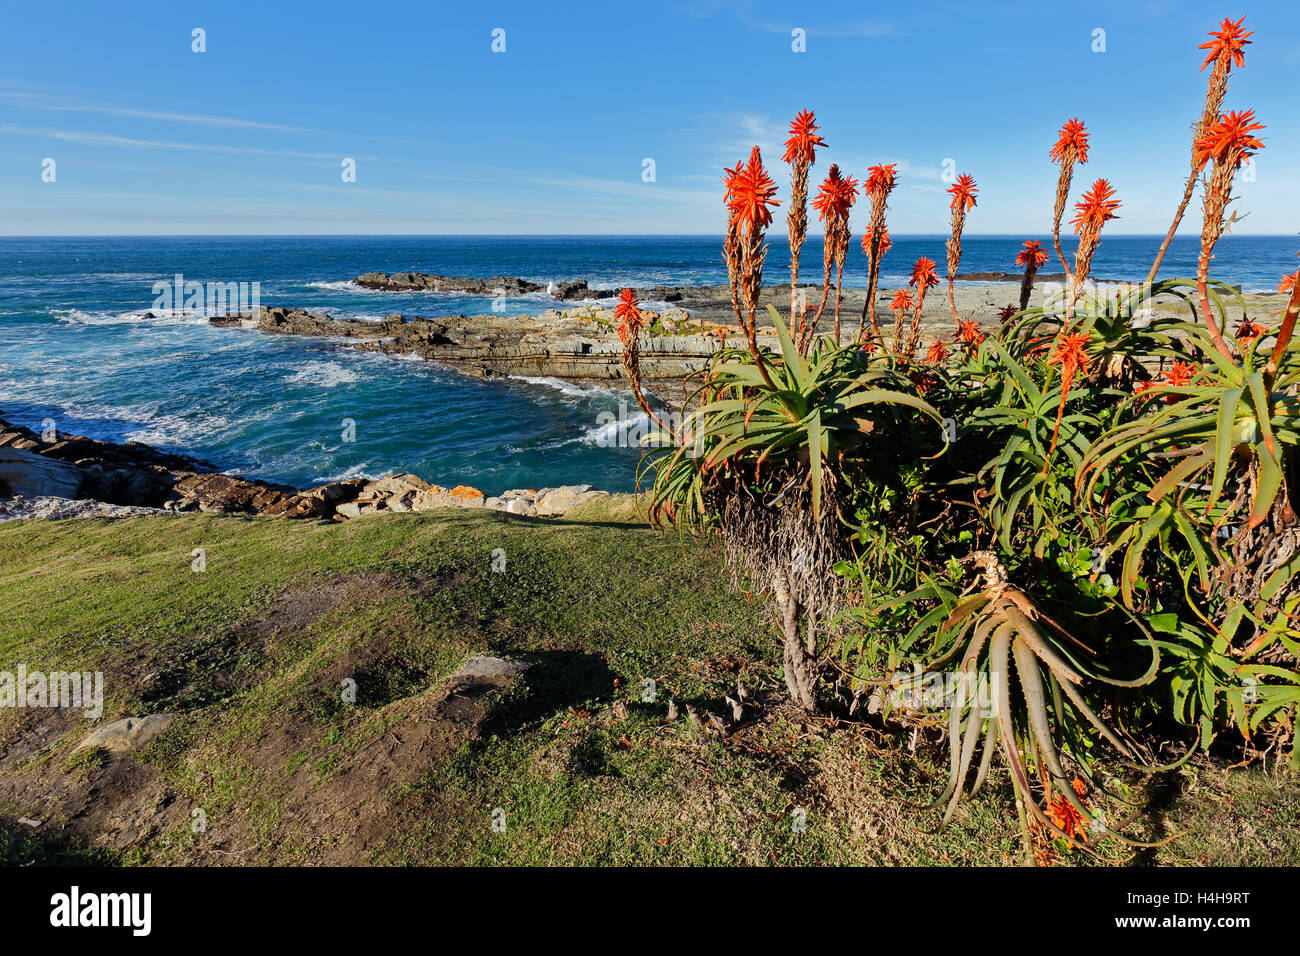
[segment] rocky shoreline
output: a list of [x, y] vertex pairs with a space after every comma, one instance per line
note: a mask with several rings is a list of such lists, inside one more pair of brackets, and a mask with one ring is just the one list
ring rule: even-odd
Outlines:
[[[617, 388], [627, 387], [615, 311], [592, 300], [614, 297], [616, 290], [592, 290], [582, 280], [545, 287], [513, 276], [482, 279], [408, 273], [387, 274], [372, 271], [353, 281], [360, 287], [388, 291], [456, 292], [479, 295], [511, 295], [546, 292], [561, 300], [586, 299], [582, 305], [546, 310], [537, 315], [500, 313], [432, 318], [394, 313], [377, 322], [338, 318], [289, 306], [267, 307], [210, 318], [217, 327], [335, 339], [341, 347], [427, 359], [476, 377], [547, 377]], [[645, 326], [640, 351], [640, 371], [648, 390], [669, 401], [679, 402], [691, 391], [689, 381], [724, 344], [738, 344], [743, 333], [735, 321], [729, 287], [650, 287], [636, 290], [641, 301], [668, 308], [643, 307]], [[1000, 295], [967, 287], [957, 290], [958, 308], [987, 322], [996, 322]], [[933, 335], [949, 330], [951, 318], [945, 297], [931, 295], [921, 321]], [[846, 291], [840, 314], [846, 336], [855, 332], [865, 296], [862, 290]], [[789, 287], [764, 288], [760, 303], [789, 311]], [[759, 334], [775, 343], [775, 334], [764, 313]], [[823, 329], [834, 327], [830, 306], [821, 320]], [[821, 291], [809, 285], [803, 291], [815, 302]], [[882, 292], [880, 316], [889, 317], [886, 296]]]
[[[393, 314], [378, 322], [346, 319], [286, 307], [260, 308], [254, 312], [213, 317], [208, 321], [215, 326], [280, 334], [334, 338], [344, 347], [428, 359], [483, 379], [496, 376], [550, 377], [615, 386], [623, 385], [622, 351], [612, 310], [595, 307], [561, 312], [550, 309], [539, 316], [495, 314], [471, 317], [429, 318]], [[642, 367], [646, 380], [659, 383], [658, 391], [684, 390], [683, 379], [702, 368], [710, 355], [720, 347], [720, 336], [700, 333], [688, 327], [689, 315], [681, 310], [644, 311], [650, 333], [641, 344]]]
[[589, 501], [610, 496], [586, 484], [538, 489], [514, 489], [492, 497], [466, 484], [445, 488], [404, 472], [373, 480], [358, 478], [302, 489], [229, 475], [202, 459], [163, 452], [138, 442], [115, 443], [62, 434], [47, 437], [0, 419], [0, 521], [14, 519], [88, 517], [125, 517], [143, 514], [195, 512], [343, 521], [369, 514], [418, 512], [451, 507], [488, 509], [529, 517], [558, 517]]
[[[334, 338], [344, 347], [424, 358], [481, 378], [497, 376], [547, 377], [626, 388], [615, 312], [599, 303], [615, 296], [616, 290], [590, 289], [584, 280], [543, 285], [516, 277], [472, 278], [414, 273], [369, 272], [353, 280], [357, 287], [394, 292], [424, 291], [488, 296], [545, 293], [560, 301], [582, 300], [582, 304], [545, 310], [538, 315], [500, 313], [432, 318], [394, 313], [377, 322], [343, 319], [284, 306], [211, 318], [212, 325], [281, 334]], [[690, 390], [689, 380], [724, 343], [737, 344], [742, 333], [735, 320], [729, 286], [660, 286], [635, 290], [643, 302], [646, 324], [640, 349], [641, 375], [649, 391], [671, 402], [680, 402]], [[1019, 277], [1006, 273], [963, 273], [953, 295], [958, 313], [988, 328], [997, 326], [1000, 310], [1019, 299]], [[922, 316], [923, 337], [951, 339], [954, 325], [945, 289], [936, 289], [928, 296]], [[845, 290], [839, 316], [846, 340], [856, 333], [865, 301], [865, 290]], [[775, 306], [784, 316], [789, 310], [789, 287], [764, 286], [759, 304]], [[892, 288], [879, 291], [877, 313], [880, 323], [892, 325]], [[1247, 294], [1246, 301], [1262, 311], [1272, 306], [1273, 295]], [[1064, 276], [1041, 275], [1030, 304], [1041, 302], [1042, 286]], [[833, 304], [828, 304], [819, 327], [828, 333], [834, 326]], [[814, 305], [820, 301], [820, 286], [806, 285], [799, 288]], [[759, 334], [775, 338], [763, 308]]]

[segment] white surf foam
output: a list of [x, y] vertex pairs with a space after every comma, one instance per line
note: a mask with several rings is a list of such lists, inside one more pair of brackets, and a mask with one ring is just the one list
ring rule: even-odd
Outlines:
[[309, 361], [302, 366], [293, 374], [286, 377], [285, 382], [296, 384], [311, 384], [326, 388], [342, 384], [356, 383], [360, 378], [357, 372], [336, 362], [326, 361]]

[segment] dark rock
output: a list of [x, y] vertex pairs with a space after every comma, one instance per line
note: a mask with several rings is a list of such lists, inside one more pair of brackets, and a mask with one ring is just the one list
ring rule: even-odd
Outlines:
[[20, 495], [30, 497], [48, 497], [75, 498], [82, 482], [81, 473], [75, 466], [59, 459], [47, 457], [35, 451], [11, 446], [0, 447], [0, 487], [10, 495]]
[[515, 277], [501, 276], [486, 278], [459, 277], [406, 272], [391, 274], [368, 272], [357, 278], [354, 283], [364, 288], [392, 291], [432, 291], [490, 296], [501, 295], [517, 295], [545, 290], [545, 286]]

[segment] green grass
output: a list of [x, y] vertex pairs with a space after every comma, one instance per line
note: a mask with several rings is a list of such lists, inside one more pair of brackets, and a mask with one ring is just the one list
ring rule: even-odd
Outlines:
[[[942, 783], [944, 755], [928, 745], [907, 753], [906, 739], [861, 723], [800, 721], [784, 710], [778, 650], [762, 607], [729, 590], [716, 552], [643, 527], [628, 499], [614, 499], [553, 522], [472, 510], [369, 517], [341, 524], [204, 516], [0, 524], [0, 668], [103, 670], [107, 720], [169, 709], [180, 716], [163, 735], [134, 756], [72, 750], [87, 730], [79, 716], [51, 725], [29, 710], [0, 713], [0, 737], [18, 743], [0, 759], [0, 858], [15, 862], [202, 864], [349, 862], [503, 864], [998, 864], [1019, 861], [1017, 826], [1004, 777], [961, 810], [950, 828], [936, 833], [937, 814], [919, 809]], [[1136, 862], [1187, 864], [1300, 862], [1295, 780], [1207, 767], [1179, 775], [1152, 796], [1151, 832], [1185, 834]], [[476, 652], [517, 658], [531, 665], [506, 691], [458, 723], [446, 679]], [[762, 718], [725, 741], [663, 714], [667, 696], [721, 713], [738, 674], [769, 703]], [[44, 809], [40, 827], [18, 823], [34, 814], [35, 793]], [[342, 700], [342, 680], [356, 680], [356, 704]], [[205, 551], [206, 571], [191, 570], [195, 548]], [[1088, 862], [1082, 855], [1057, 853], [1056, 863]], [[654, 681], [655, 701], [641, 701], [646, 680]]]

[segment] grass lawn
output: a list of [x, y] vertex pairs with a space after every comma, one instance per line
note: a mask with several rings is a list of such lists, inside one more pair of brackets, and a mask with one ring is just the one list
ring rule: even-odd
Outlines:
[[[605, 864], [998, 864], [1019, 862], [1018, 830], [1008, 782], [1001, 774], [940, 833], [937, 813], [920, 809], [943, 786], [944, 752], [930, 739], [909, 753], [907, 736], [867, 722], [807, 721], [785, 708], [777, 645], [762, 608], [729, 589], [716, 552], [647, 529], [626, 498], [591, 504], [556, 522], [467, 510], [363, 518], [342, 524], [204, 516], [0, 524], [0, 669], [103, 671], [106, 699], [102, 721], [161, 712], [176, 714], [167, 730], [134, 754], [73, 749], [91, 727], [80, 713], [33, 709], [0, 710], [0, 858], [11, 862], [221, 865], [326, 863]], [[1150, 807], [1138, 825], [1149, 836], [1179, 835], [1154, 851], [1101, 850], [1111, 863], [1300, 864], [1300, 788], [1295, 779], [1203, 764], [1134, 787]], [[665, 714], [667, 698], [721, 714], [739, 676], [764, 705], [757, 719], [725, 739]], [[465, 687], [449, 678], [476, 653], [514, 658], [530, 666], [516, 679]], [[1058, 849], [1054, 864], [1096, 862]], [[355, 703], [343, 700], [348, 681], [355, 682]]]

